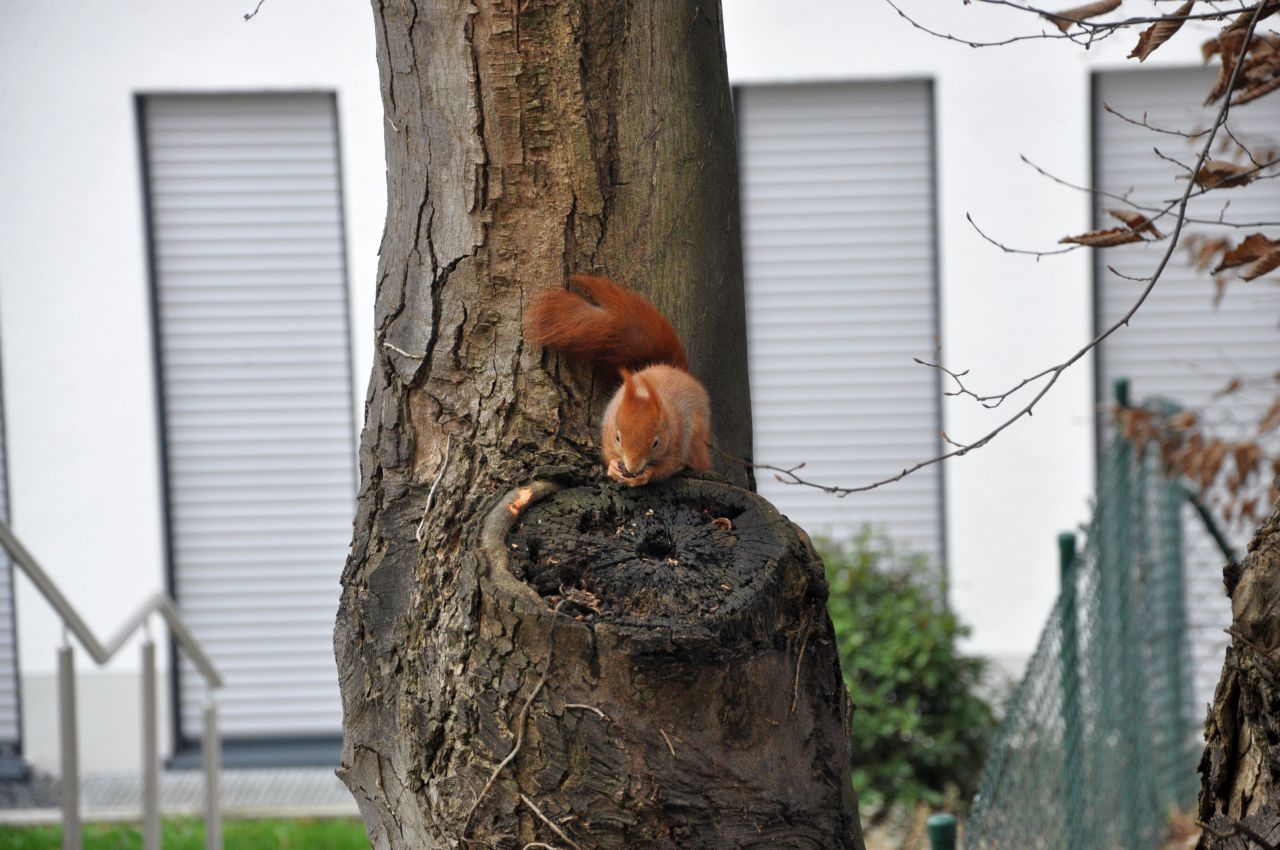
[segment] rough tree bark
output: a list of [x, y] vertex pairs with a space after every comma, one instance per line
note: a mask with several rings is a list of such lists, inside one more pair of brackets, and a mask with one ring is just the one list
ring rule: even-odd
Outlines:
[[1268, 520], [1257, 530], [1239, 570], [1228, 569], [1224, 578], [1232, 601], [1233, 623], [1222, 674], [1206, 724], [1206, 747], [1200, 766], [1202, 785], [1199, 816], [1206, 826], [1198, 847], [1202, 850], [1253, 850], [1280, 847], [1280, 502]]
[[[601, 480], [593, 427], [606, 394], [590, 374], [522, 343], [522, 307], [533, 292], [579, 272], [607, 274], [645, 291], [673, 318], [712, 397], [716, 444], [730, 456], [751, 456], [733, 118], [718, 1], [641, 0], [373, 0], [386, 120], [389, 205], [377, 283], [375, 356], [361, 446], [362, 483], [335, 634], [344, 716], [343, 778], [356, 796], [375, 848], [597, 848], [862, 847], [848, 773], [848, 699], [841, 685], [820, 567], [806, 539], [749, 492], [708, 480], [672, 481], [644, 497], [670, 503], [659, 510]], [[754, 557], [752, 570], [729, 571], [703, 595], [652, 590], [709, 552]], [[524, 523], [558, 498], [583, 542], [532, 535]], [[736, 485], [750, 483], [742, 465], [724, 461], [720, 472]], [[619, 564], [632, 583], [614, 595]], [[626, 601], [632, 591], [651, 594], [640, 608]]]

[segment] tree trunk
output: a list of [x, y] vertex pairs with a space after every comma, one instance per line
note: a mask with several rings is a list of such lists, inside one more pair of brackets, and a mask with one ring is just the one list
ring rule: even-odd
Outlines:
[[1239, 569], [1227, 568], [1225, 579], [1232, 602], [1233, 623], [1222, 674], [1206, 724], [1206, 747], [1200, 766], [1202, 785], [1199, 815], [1206, 828], [1198, 846], [1203, 850], [1255, 850], [1280, 846], [1280, 503], [1257, 532]]
[[[848, 700], [840, 680], [820, 565], [805, 538], [750, 492], [703, 478], [678, 480], [630, 493], [603, 481], [594, 426], [607, 394], [591, 375], [522, 342], [522, 306], [534, 292], [577, 272], [606, 274], [645, 291], [672, 317], [712, 398], [716, 445], [731, 457], [750, 458], [750, 425], [733, 120], [718, 2], [583, 0], [373, 0], [386, 120], [389, 203], [378, 275], [375, 354], [361, 445], [362, 483], [334, 638], [345, 714], [342, 777], [356, 796], [375, 848], [597, 848], [862, 847], [848, 774]], [[573, 518], [557, 537], [530, 533], [546, 509]], [[744, 465], [722, 459], [720, 472], [737, 485], [750, 484]]]

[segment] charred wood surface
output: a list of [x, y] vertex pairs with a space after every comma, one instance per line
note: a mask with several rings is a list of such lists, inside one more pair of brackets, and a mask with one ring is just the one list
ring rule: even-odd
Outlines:
[[[505, 614], [538, 623], [548, 635], [543, 669], [551, 671], [530, 715], [530, 734], [507, 776], [499, 776], [475, 821], [488, 835], [512, 832], [520, 815], [519, 776], [535, 778], [525, 789], [544, 812], [554, 812], [583, 848], [848, 848], [860, 846], [848, 778], [850, 705], [841, 679], [821, 563], [806, 538], [759, 496], [704, 479], [677, 479], [637, 491], [607, 483], [538, 495], [554, 488], [519, 489], [495, 508], [485, 542], [491, 592]], [[489, 760], [497, 764], [513, 740], [500, 720], [488, 733], [498, 742]]]

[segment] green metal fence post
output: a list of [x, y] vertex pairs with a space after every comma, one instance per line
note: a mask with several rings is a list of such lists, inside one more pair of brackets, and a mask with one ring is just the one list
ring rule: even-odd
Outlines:
[[930, 850], [956, 850], [956, 818], [949, 814], [937, 814], [930, 817], [927, 822], [927, 830], [930, 843]]
[[1080, 699], [1076, 565], [1076, 536], [1070, 532], [1059, 534], [1060, 575], [1061, 581], [1060, 609], [1063, 745], [1063, 776], [1064, 820], [1063, 827], [1066, 850], [1084, 850], [1083, 835], [1084, 820], [1081, 748], [1083, 732]]
[[1129, 379], [1121, 377], [1116, 379], [1113, 383], [1113, 391], [1115, 400], [1120, 408], [1126, 408], [1130, 406], [1130, 386]]
[[[1165, 807], [1185, 806], [1194, 799], [1199, 784], [1193, 771], [1187, 768], [1196, 763], [1197, 723], [1194, 719], [1187, 623], [1186, 586], [1182, 515], [1185, 491], [1175, 480], [1166, 479], [1160, 482], [1157, 512], [1162, 581], [1163, 633], [1163, 663], [1168, 681], [1164, 714], [1167, 722], [1164, 744], [1165, 752], [1160, 754], [1160, 763], [1165, 772], [1158, 784], [1166, 793], [1159, 802]], [[1164, 402], [1158, 411], [1166, 418], [1179, 413], [1179, 407], [1171, 402]]]

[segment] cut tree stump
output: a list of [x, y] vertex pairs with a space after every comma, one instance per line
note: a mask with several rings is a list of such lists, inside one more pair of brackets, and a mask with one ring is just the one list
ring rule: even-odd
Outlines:
[[586, 848], [807, 848], [862, 848], [849, 772], [851, 706], [841, 677], [821, 562], [806, 535], [762, 499], [744, 490], [708, 479], [678, 478], [632, 491], [610, 483], [562, 489], [545, 481], [513, 490], [490, 511], [481, 537], [489, 571], [481, 580], [478, 639], [500, 657], [522, 643], [533, 667], [523, 681], [489, 692], [494, 704], [480, 706], [480, 738], [487, 742], [491, 761], [477, 765], [468, 785], [477, 790], [467, 829], [479, 836], [515, 835], [515, 848], [530, 840]]

